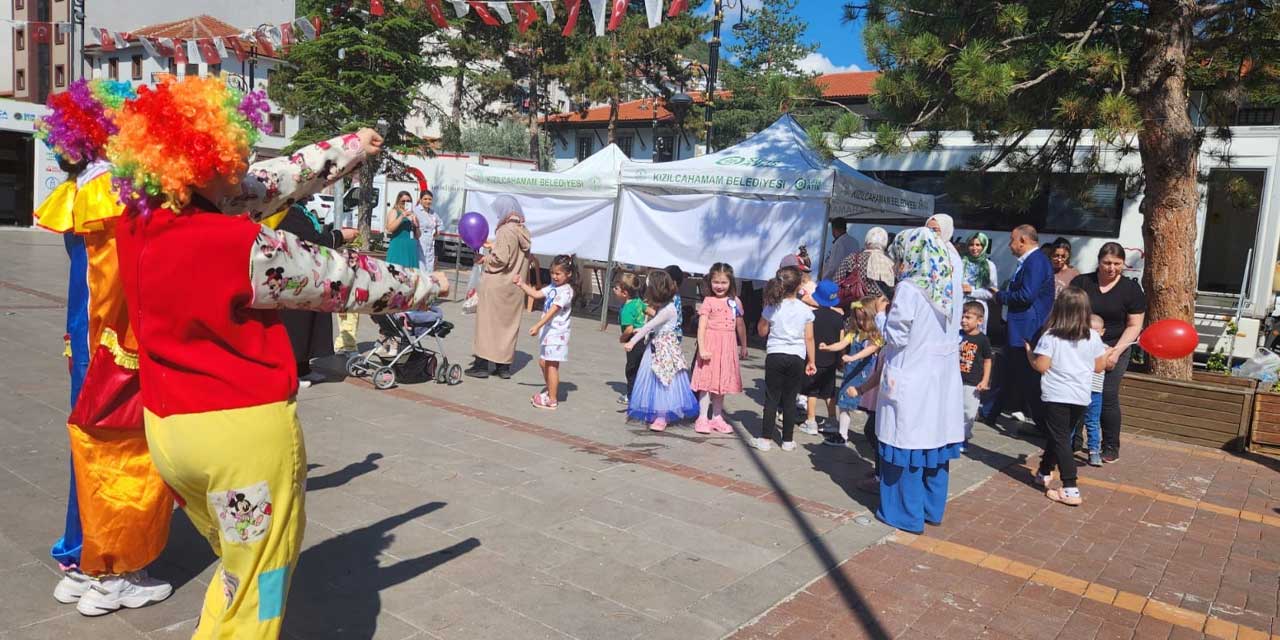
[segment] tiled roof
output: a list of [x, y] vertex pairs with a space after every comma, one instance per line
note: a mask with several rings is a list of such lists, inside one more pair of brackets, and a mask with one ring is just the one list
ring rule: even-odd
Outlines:
[[[666, 108], [663, 100], [654, 97], [619, 103], [618, 122], [653, 122], [655, 115], [655, 107], [658, 122], [674, 121], [674, 115]], [[591, 107], [585, 112], [573, 111], [547, 116], [543, 122], [550, 124], [600, 123], [609, 121], [610, 106], [606, 105]], [[701, 104], [703, 101], [701, 92], [694, 92], [690, 94], [696, 104]]]
[[[874, 81], [881, 75], [876, 70], [827, 74], [819, 76], [816, 80], [823, 89], [823, 97], [830, 100], [845, 98], [864, 98], [874, 94]], [[585, 112], [568, 112], [547, 116], [544, 121], [549, 124], [568, 124], [607, 123], [609, 118], [609, 105], [591, 107]], [[647, 98], [620, 103], [619, 107], [618, 122], [653, 122], [655, 98]], [[661, 100], [657, 100], [658, 122], [672, 121], [673, 116], [665, 107]], [[689, 92], [696, 104], [703, 104], [703, 92]]]
[[174, 38], [189, 39], [226, 37], [240, 35], [244, 30], [207, 15], [201, 15], [195, 17], [177, 21], [145, 26], [130, 31], [131, 36], [145, 36], [155, 38]]
[[875, 93], [874, 82], [881, 74], [876, 71], [857, 71], [826, 74], [818, 77], [816, 81], [823, 89], [823, 97], [829, 99], [861, 97], [869, 97]]

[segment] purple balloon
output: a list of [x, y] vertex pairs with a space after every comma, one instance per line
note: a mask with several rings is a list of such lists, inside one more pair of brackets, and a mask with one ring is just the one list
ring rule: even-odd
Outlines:
[[489, 232], [489, 226], [487, 220], [480, 214], [476, 212], [468, 212], [461, 217], [458, 224], [459, 234], [462, 241], [474, 251], [479, 251], [488, 238]]

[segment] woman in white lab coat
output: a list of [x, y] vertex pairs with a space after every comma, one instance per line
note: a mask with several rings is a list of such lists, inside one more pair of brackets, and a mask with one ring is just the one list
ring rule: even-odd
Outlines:
[[962, 385], [958, 363], [958, 335], [952, 328], [954, 308], [959, 305], [951, 256], [939, 236], [925, 227], [902, 231], [895, 240], [892, 253], [898, 263], [899, 279], [884, 325], [884, 365], [877, 404], [876, 429], [881, 466], [880, 483], [880, 504], [875, 516], [891, 526], [914, 533], [922, 533], [925, 522], [939, 524], [943, 518], [948, 488], [949, 460], [959, 457], [964, 439]]

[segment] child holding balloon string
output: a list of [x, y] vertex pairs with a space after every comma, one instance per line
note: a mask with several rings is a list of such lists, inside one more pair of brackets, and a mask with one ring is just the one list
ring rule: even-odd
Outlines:
[[[1064, 289], [1058, 296], [1048, 319], [1045, 331], [1033, 349], [1029, 342], [1026, 346], [1026, 354], [1033, 369], [1042, 375], [1041, 398], [1045, 403], [1046, 444], [1034, 481], [1044, 490], [1047, 498], [1068, 506], [1079, 506], [1082, 502], [1071, 443], [1075, 426], [1080, 423], [1086, 408], [1090, 403], [1093, 373], [1105, 371], [1109, 351], [1098, 333], [1091, 328], [1089, 298], [1083, 289], [1072, 286]], [[1048, 488], [1055, 465], [1059, 473], [1062, 489]]]

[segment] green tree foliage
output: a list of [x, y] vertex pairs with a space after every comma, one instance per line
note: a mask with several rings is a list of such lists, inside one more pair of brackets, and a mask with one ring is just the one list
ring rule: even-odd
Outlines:
[[[997, 0], [871, 0], [844, 4], [846, 20], [866, 19], [864, 37], [870, 61], [885, 73], [876, 84], [875, 107], [897, 125], [885, 125], [875, 132], [874, 153], [933, 149], [942, 130], [967, 130], [991, 150], [972, 160], [966, 170], [1000, 168], [1014, 172], [1020, 186], [1008, 195], [1033, 198], [1053, 171], [1111, 171], [1085, 133], [1092, 132], [1098, 141], [1140, 153], [1146, 254], [1144, 284], [1150, 298], [1148, 319], [1191, 318], [1194, 305], [1198, 154], [1206, 130], [1190, 120], [1188, 98], [1191, 90], [1204, 90], [1212, 124], [1229, 124], [1229, 116], [1243, 100], [1272, 105], [1278, 101], [1280, 6], [1272, 0], [1035, 0], [1014, 3]], [[1190, 360], [1155, 362], [1156, 373], [1184, 379], [1190, 377]], [[1053, 132], [1043, 144], [1027, 145], [1027, 137], [1036, 128]]]
[[[722, 65], [722, 87], [726, 95], [719, 99], [712, 130], [713, 144], [717, 149], [729, 146], [768, 126], [784, 112], [789, 112], [821, 139], [817, 131], [830, 131], [837, 118], [843, 114], [846, 126], [856, 116], [819, 101], [822, 91], [816, 80], [817, 74], [801, 71], [797, 64], [808, 54], [816, 51], [817, 46], [803, 41], [808, 24], [796, 14], [797, 0], [765, 0], [759, 8], [751, 12], [735, 31], [736, 43], [725, 47], [732, 64]], [[855, 120], [852, 127], [844, 127], [851, 133], [861, 126]]]
[[[270, 96], [289, 113], [299, 116], [303, 125], [291, 141], [289, 150], [321, 140], [336, 133], [386, 122], [385, 143], [388, 148], [418, 152], [423, 142], [403, 126], [410, 114], [429, 116], [428, 104], [420, 89], [424, 84], [439, 82], [441, 71], [434, 56], [424, 56], [423, 41], [437, 29], [416, 10], [398, 2], [386, 2], [384, 16], [377, 17], [349, 8], [334, 15], [334, 7], [350, 4], [341, 0], [299, 0], [297, 8], [300, 15], [322, 15], [323, 28], [316, 39], [294, 44], [269, 87]], [[362, 238], [368, 238], [372, 212], [372, 181], [382, 162], [367, 162], [360, 171], [363, 197], [359, 219]]]
[[[504, 119], [495, 124], [484, 124], [466, 125], [461, 128], [460, 147], [469, 152], [514, 158], [531, 159], [529, 131], [524, 124], [512, 119]], [[538, 135], [540, 147], [540, 169], [549, 170], [553, 156], [549, 138], [545, 135]]]
[[469, 12], [463, 17], [456, 17], [450, 8], [444, 11], [449, 18], [450, 29], [438, 31], [429, 38], [426, 50], [435, 55], [441, 65], [442, 83], [451, 90], [451, 98], [448, 105], [435, 105], [435, 116], [440, 119], [442, 135], [441, 145], [444, 150], [459, 152], [467, 150], [461, 146], [461, 124], [466, 117], [479, 122], [497, 123], [503, 114], [491, 111], [489, 106], [510, 96], [515, 86], [515, 80], [502, 63], [511, 45], [514, 29], [489, 27], [480, 20], [475, 12]]
[[603, 37], [596, 37], [589, 12], [584, 1], [581, 18], [567, 45], [568, 55], [563, 63], [546, 67], [546, 74], [560, 81], [565, 91], [584, 103], [608, 103], [611, 107], [608, 142], [615, 142], [618, 106], [622, 101], [655, 95], [668, 98], [689, 82], [695, 70], [679, 53], [698, 41], [708, 28], [708, 19], [695, 15], [704, 0], [691, 0], [687, 11], [674, 18], [665, 18], [660, 26], [650, 29], [643, 11], [644, 2], [632, 1], [621, 27]]

